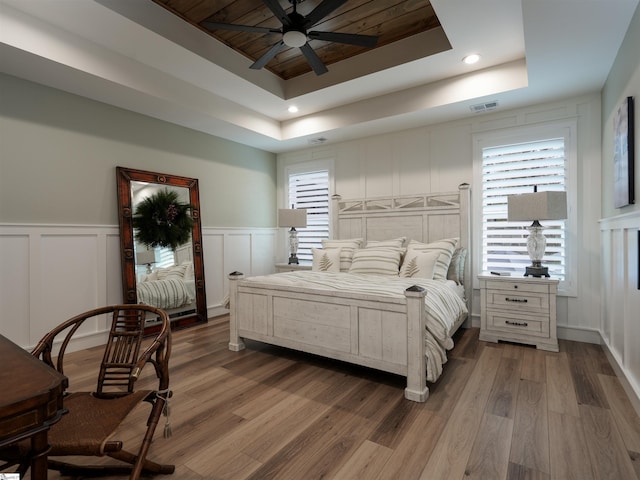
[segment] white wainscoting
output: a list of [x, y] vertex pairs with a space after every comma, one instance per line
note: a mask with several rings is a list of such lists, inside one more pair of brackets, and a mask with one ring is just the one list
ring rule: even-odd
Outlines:
[[601, 333], [607, 354], [622, 380], [629, 395], [635, 403], [636, 410], [640, 413], [640, 325], [639, 252], [640, 211], [600, 220], [601, 224], [603, 309], [601, 320]]
[[[69, 225], [16, 225], [2, 224], [0, 228], [0, 334], [27, 349], [32, 348], [45, 333], [64, 320], [78, 313], [104, 305], [120, 303], [122, 299], [119, 230], [117, 226]], [[203, 228], [203, 245], [208, 317], [227, 313], [223, 306], [228, 290], [227, 273], [237, 270], [251, 276], [275, 272], [277, 230], [273, 228]], [[105, 343], [107, 328], [106, 319], [99, 319], [84, 326], [78, 341], [71, 348], [75, 350]]]

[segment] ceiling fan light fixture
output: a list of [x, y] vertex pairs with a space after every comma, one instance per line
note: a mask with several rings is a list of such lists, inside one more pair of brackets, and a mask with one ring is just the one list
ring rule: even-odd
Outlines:
[[307, 37], [305, 33], [295, 30], [291, 30], [283, 33], [283, 40], [285, 44], [290, 47], [300, 47], [304, 45], [307, 41]]

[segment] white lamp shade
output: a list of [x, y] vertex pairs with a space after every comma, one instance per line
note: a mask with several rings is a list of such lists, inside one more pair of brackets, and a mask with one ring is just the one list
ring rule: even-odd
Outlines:
[[307, 227], [307, 209], [278, 209], [278, 227]]
[[149, 264], [156, 263], [155, 250], [137, 250], [136, 253], [136, 263], [139, 265]]
[[547, 191], [543, 192], [539, 192], [508, 196], [508, 221], [558, 220], [567, 218], [567, 209], [566, 192], [552, 191]]

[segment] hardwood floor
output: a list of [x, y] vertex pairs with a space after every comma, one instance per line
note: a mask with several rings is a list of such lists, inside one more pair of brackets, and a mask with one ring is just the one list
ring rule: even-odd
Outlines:
[[[441, 379], [430, 387], [430, 397], [424, 405], [403, 399], [404, 378], [251, 342], [243, 352], [228, 351], [228, 317], [220, 317], [206, 325], [174, 333], [171, 363], [171, 428], [174, 436], [164, 439], [159, 425], [149, 458], [177, 465], [173, 478], [184, 480], [245, 479], [379, 479], [465, 479], [580, 479], [640, 480], [640, 421], [599, 345], [560, 341], [560, 353], [543, 352], [530, 347], [479, 342], [477, 329], [460, 330]], [[72, 389], [91, 388], [95, 375], [88, 366], [99, 359], [99, 348], [71, 354], [67, 371]], [[122, 430], [125, 442], [142, 430], [147, 410], [139, 410]], [[49, 478], [65, 478], [52, 471]]]

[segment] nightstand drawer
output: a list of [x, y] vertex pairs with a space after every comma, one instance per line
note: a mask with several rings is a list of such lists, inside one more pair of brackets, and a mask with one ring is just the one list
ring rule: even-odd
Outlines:
[[549, 297], [548, 293], [536, 293], [523, 291], [497, 290], [486, 290], [486, 309], [506, 309], [526, 313], [538, 313], [546, 315], [549, 313]]
[[506, 281], [486, 280], [486, 290], [507, 290], [517, 292], [528, 292], [545, 294], [549, 293], [549, 284], [537, 284], [530, 281], [521, 281], [508, 279], [510, 280]]
[[487, 331], [495, 332], [516, 333], [520, 333], [532, 336], [537, 336], [545, 338], [549, 338], [550, 328], [549, 319], [543, 317], [528, 315], [511, 315], [506, 312], [487, 311], [487, 321], [486, 325]]

